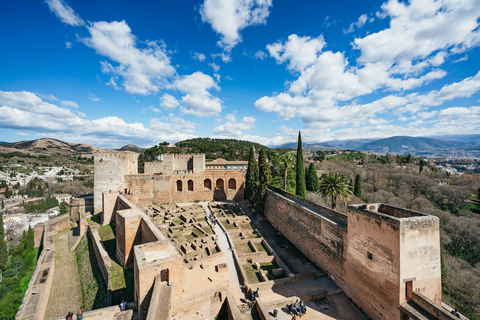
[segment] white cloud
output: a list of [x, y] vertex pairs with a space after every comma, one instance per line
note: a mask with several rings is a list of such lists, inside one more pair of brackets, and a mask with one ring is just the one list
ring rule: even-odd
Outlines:
[[233, 81], [234, 79], [229, 75], [228, 74], [225, 78], [225, 80]]
[[224, 124], [218, 126], [213, 129], [214, 133], [222, 137], [234, 137], [238, 138], [242, 135], [244, 131], [249, 130], [254, 128], [254, 123], [256, 122], [256, 118], [252, 116], [245, 116], [242, 121], [238, 122], [236, 116], [236, 112], [226, 115]]
[[101, 99], [95, 95], [91, 93], [90, 92], [88, 97], [91, 101], [98, 102], [101, 100]]
[[437, 1], [413, 0], [407, 3], [400, 3], [396, 0], [390, 0], [382, 5], [382, 17], [391, 17], [390, 27], [379, 32], [354, 40], [354, 47], [362, 52], [358, 62], [367, 63], [383, 62], [392, 65], [398, 63], [400, 72], [405, 73], [416, 71], [413, 62], [422, 60], [428, 57], [437, 50], [450, 50], [450, 54], [464, 51], [464, 50], [480, 44], [479, 20], [480, 16], [480, 3], [475, 0], [449, 0]]
[[209, 63], [209, 66], [212, 67], [212, 68], [214, 72], [218, 72], [220, 70], [220, 66], [216, 65], [218, 64], [213, 63]]
[[208, 22], [212, 27], [215, 32], [221, 35], [221, 39], [217, 44], [227, 51], [229, 51], [242, 40], [239, 32], [249, 26], [266, 24], [266, 20], [269, 15], [272, 4], [272, 0], [205, 0], [199, 9], [203, 23]]
[[369, 20], [367, 14], [362, 14], [356, 22], [350, 24], [349, 29], [345, 30], [344, 28], [343, 33], [345, 34], [350, 33], [354, 31], [355, 27], [360, 28], [365, 25], [365, 24], [367, 21], [372, 22], [374, 21], [374, 18], [370, 18]]
[[267, 45], [266, 47], [271, 56], [275, 58], [278, 64], [280, 64], [289, 61], [288, 68], [294, 71], [301, 71], [315, 62], [318, 56], [318, 55], [326, 44], [322, 35], [316, 38], [306, 37], [300, 37], [295, 34], [291, 34], [285, 43], [278, 42], [276, 43]]
[[[47, 0], [45, 1], [48, 5], [50, 10], [55, 13], [56, 16], [63, 22], [69, 25], [74, 26], [82, 26], [86, 23], [75, 13], [73, 9], [69, 6], [62, 0]], [[68, 44], [67, 47], [68, 49]]]
[[141, 123], [128, 123], [117, 117], [107, 117], [93, 120], [83, 119], [67, 109], [45, 102], [35, 94], [28, 92], [8, 92], [0, 91], [0, 128], [6, 128], [18, 130], [28, 130], [36, 132], [40, 136], [46, 136], [69, 141], [75, 141], [107, 147], [119, 147], [123, 144], [133, 143], [142, 146], [148, 146], [158, 143], [159, 140], [176, 141], [196, 137], [196, 124], [173, 115], [166, 117], [151, 119], [149, 128]]
[[[463, 50], [477, 45], [480, 41], [479, 28], [480, 2], [472, 0], [413, 1], [400, 3], [395, 0], [390, 0], [382, 6], [382, 18], [390, 17], [390, 27], [362, 38], [358, 38], [352, 43], [353, 49], [360, 50], [360, 55], [351, 66], [344, 52], [322, 51], [326, 44], [321, 34], [318, 38], [300, 37], [294, 34], [290, 35], [287, 41], [267, 45], [268, 53], [279, 63], [286, 63], [289, 71], [298, 77], [292, 81], [286, 81], [286, 91], [259, 98], [254, 104], [259, 112], [273, 112], [283, 119], [301, 118], [307, 127], [319, 127], [323, 125], [332, 128], [342, 126], [358, 126], [358, 122], [378, 124], [378, 115], [387, 112], [402, 117], [403, 121], [416, 117], [414, 121], [425, 121], [415, 114], [428, 111], [429, 106], [438, 106], [449, 100], [469, 96], [478, 91], [480, 75], [467, 78], [460, 82], [447, 85], [439, 91], [432, 91], [426, 94], [405, 94], [401, 91], [411, 90], [446, 76], [446, 71], [439, 69], [456, 50]], [[358, 104], [355, 99], [376, 93], [380, 98], [370, 103]], [[358, 28], [369, 21], [368, 15], [363, 15], [355, 24]], [[411, 113], [411, 118], [403, 116], [402, 113]], [[447, 30], [450, 23], [453, 30]]]
[[161, 106], [166, 109], [173, 109], [180, 105], [179, 101], [173, 96], [165, 93], [160, 99], [160, 106]]
[[152, 112], [156, 113], [160, 113], [163, 112], [159, 109], [152, 106], [151, 105], [148, 109], [152, 110]]
[[219, 53], [215, 54], [211, 54], [211, 57], [214, 58], [221, 58], [221, 60], [225, 63], [231, 62], [231, 57], [229, 53], [228, 54], [224, 53]]
[[206, 58], [205, 54], [196, 52], [196, 53], [193, 54], [193, 58], [201, 62], [205, 60]]
[[76, 102], [70, 101], [60, 101], [60, 103], [64, 106], [74, 108], [78, 108], [79, 106]]
[[26, 137], [27, 136], [31, 136], [29, 134], [22, 132], [15, 132], [14, 134], [18, 136]]
[[[130, 28], [125, 21], [106, 22], [102, 21], [92, 23], [87, 27], [91, 37], [82, 39], [86, 45], [96, 50], [97, 53], [107, 57], [119, 64], [115, 66], [106, 61], [101, 62], [102, 68], [102, 72], [123, 78], [123, 84], [126, 92], [145, 95], [158, 92], [161, 87], [165, 86], [167, 79], [175, 74], [175, 69], [171, 66], [169, 57], [167, 56], [165, 46], [153, 41], [147, 41], [144, 48], [138, 48], [136, 38], [132, 33]], [[109, 83], [115, 88], [117, 85], [113, 76]]]
[[260, 50], [256, 52], [254, 56], [257, 59], [264, 60], [267, 56], [267, 54], [263, 51]]
[[66, 42], [66, 48], [69, 49], [72, 47], [72, 43], [70, 42]]

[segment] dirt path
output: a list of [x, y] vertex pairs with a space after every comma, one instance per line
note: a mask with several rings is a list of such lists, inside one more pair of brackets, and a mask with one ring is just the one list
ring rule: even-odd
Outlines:
[[50, 294], [45, 318], [48, 319], [67, 315], [69, 311], [76, 313], [82, 304], [81, 289], [79, 281], [76, 261], [75, 252], [69, 250], [69, 242], [68, 235], [71, 231], [67, 228], [53, 237], [54, 241], [55, 263], [55, 272], [52, 287]]

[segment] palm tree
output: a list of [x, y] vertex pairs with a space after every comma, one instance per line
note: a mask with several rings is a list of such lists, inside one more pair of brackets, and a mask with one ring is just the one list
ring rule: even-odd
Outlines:
[[332, 204], [332, 209], [335, 209], [337, 200], [338, 198], [342, 199], [346, 202], [349, 196], [353, 193], [350, 187], [347, 179], [344, 175], [337, 173], [333, 174], [332, 172], [328, 174], [324, 175], [319, 187], [319, 192], [321, 196], [325, 198], [330, 196]]

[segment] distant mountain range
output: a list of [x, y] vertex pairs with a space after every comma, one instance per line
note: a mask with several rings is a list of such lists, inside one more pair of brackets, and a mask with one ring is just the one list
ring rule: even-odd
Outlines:
[[[318, 143], [303, 143], [303, 149], [307, 151], [334, 151], [347, 149], [378, 153], [405, 154], [411, 153], [413, 155], [427, 155], [451, 153], [451, 152], [465, 150], [480, 150], [480, 134], [476, 135], [448, 135], [432, 137], [420, 137], [398, 136], [381, 139], [375, 139], [337, 140]], [[280, 145], [273, 148], [297, 148], [297, 142]]]

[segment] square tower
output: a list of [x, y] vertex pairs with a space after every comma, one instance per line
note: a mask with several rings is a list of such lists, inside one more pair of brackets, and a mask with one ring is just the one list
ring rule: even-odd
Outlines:
[[351, 296], [362, 297], [355, 302], [374, 319], [400, 319], [400, 314], [398, 306], [412, 298], [412, 292], [419, 292], [437, 304], [441, 304], [441, 273], [439, 220], [437, 217], [388, 205], [375, 203], [377, 204], [352, 205], [348, 207], [347, 259], [348, 289]]

